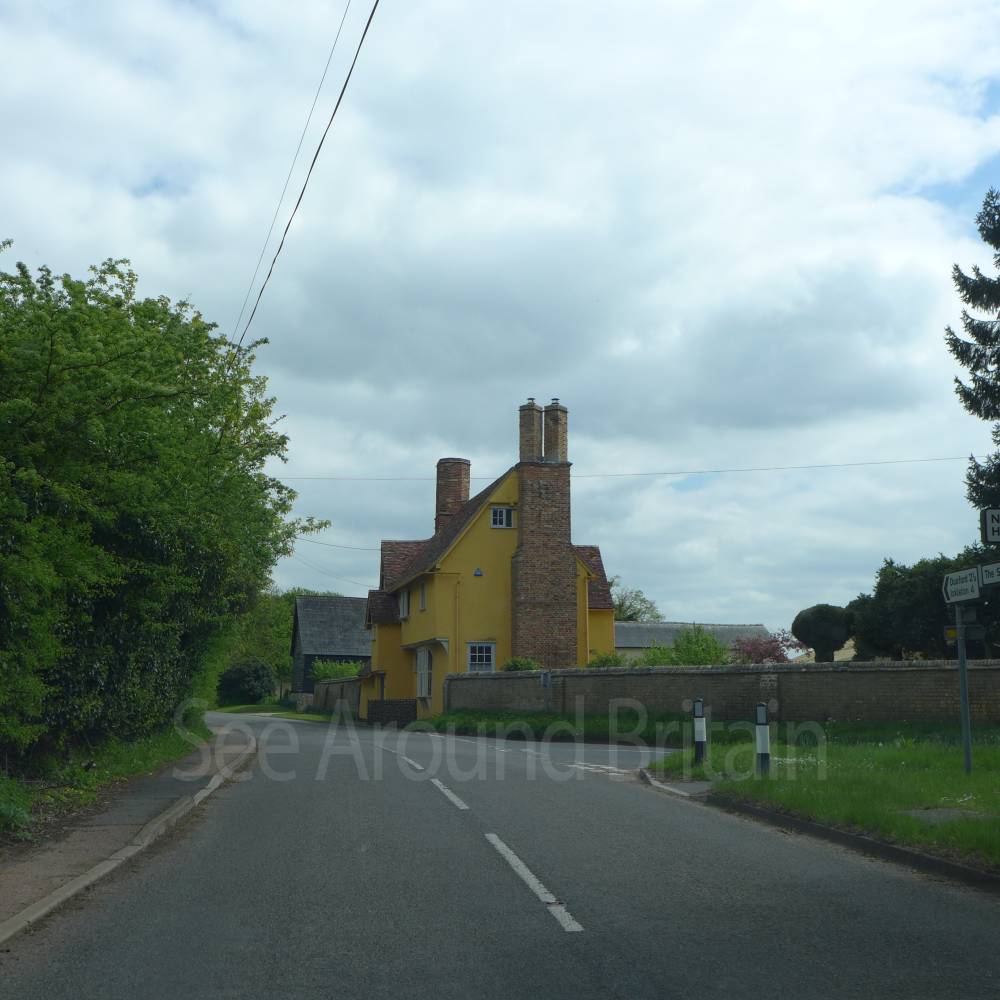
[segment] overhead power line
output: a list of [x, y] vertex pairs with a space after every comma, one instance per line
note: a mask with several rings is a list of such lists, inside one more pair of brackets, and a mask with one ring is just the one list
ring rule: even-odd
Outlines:
[[[967, 461], [978, 456], [960, 456], [860, 461], [853, 462], [755, 467], [743, 467], [657, 471], [590, 473], [572, 473], [571, 478], [578, 479], [621, 478], [634, 477], [664, 477], [786, 471], [798, 471], [945, 462]], [[435, 482], [435, 476], [425, 476], [365, 477], [361, 476], [281, 476], [282, 481], [331, 481], [354, 482]], [[471, 476], [473, 480], [493, 481], [497, 476]]]
[[282, 250], [292, 223], [301, 204], [310, 179], [324, 143], [339, 109], [379, 3], [379, 0], [375, 0], [370, 12], [350, 66], [333, 110], [315, 151], [300, 192], [284, 229], [282, 236], [267, 273], [259, 291], [249, 318], [237, 345], [241, 345], [253, 321], [265, 290], [273, 273], [276, 262]]
[[320, 567], [314, 565], [293, 553], [290, 557], [301, 563], [311, 569], [324, 575], [362, 588], [366, 590], [375, 589], [374, 585], [338, 576]]
[[301, 535], [295, 535], [297, 539], [313, 544], [322, 546], [355, 551], [380, 551], [380, 549], [375, 547], [363, 547], [344, 545], [320, 541]]
[[295, 167], [317, 103], [330, 67], [352, 0], [347, 0], [346, 5], [325, 65], [295, 151], [264, 242], [237, 319], [234, 325], [232, 337], [235, 337], [241, 322], [269, 242], [283, 201]]

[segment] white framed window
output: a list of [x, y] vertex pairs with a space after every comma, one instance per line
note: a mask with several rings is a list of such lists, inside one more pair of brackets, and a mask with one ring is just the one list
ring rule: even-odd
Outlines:
[[409, 614], [409, 597], [410, 599], [409, 588], [400, 591], [398, 596], [399, 604], [399, 616], [401, 620], [408, 618]]
[[420, 583], [419, 588], [419, 610], [424, 611], [427, 607], [427, 586], [426, 581]]
[[469, 672], [493, 672], [495, 668], [495, 642], [469, 642], [467, 646], [467, 668]]
[[513, 528], [513, 508], [505, 507], [495, 506], [491, 508], [491, 527], [496, 528]]
[[417, 698], [430, 698], [432, 694], [432, 653], [425, 647], [421, 647], [416, 650]]

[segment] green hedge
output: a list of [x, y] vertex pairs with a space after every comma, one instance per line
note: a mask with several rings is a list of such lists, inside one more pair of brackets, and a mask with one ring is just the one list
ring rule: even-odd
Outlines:
[[85, 282], [41, 268], [35, 277], [20, 263], [13, 273], [0, 273], [0, 456], [0, 754], [17, 761], [31, 752], [80, 741], [135, 737], [164, 725], [194, 689], [211, 690], [217, 641], [268, 582], [270, 569], [298, 533], [314, 525], [286, 521], [295, 494], [263, 472], [264, 462], [285, 452], [286, 439], [275, 431], [264, 379], [252, 373], [255, 344], [235, 348], [187, 304], [136, 297], [136, 278], [123, 261], [106, 261]]

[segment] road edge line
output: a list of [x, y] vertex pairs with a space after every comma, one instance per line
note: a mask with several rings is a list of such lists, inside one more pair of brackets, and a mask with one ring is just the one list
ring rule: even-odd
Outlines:
[[186, 796], [174, 803], [142, 827], [126, 845], [118, 849], [107, 858], [0, 923], [0, 946], [5, 943], [52, 912], [63, 904], [108, 875], [126, 861], [140, 853], [174, 827], [179, 821], [220, 787], [224, 781], [232, 778], [236, 772], [257, 749], [257, 740], [253, 737], [245, 750], [231, 763], [224, 766], [195, 796]]
[[644, 783], [658, 791], [678, 797], [688, 801], [703, 801], [702, 795], [697, 796], [690, 792], [671, 786], [659, 781], [651, 776], [646, 768], [639, 768], [638, 772], [640, 780]]

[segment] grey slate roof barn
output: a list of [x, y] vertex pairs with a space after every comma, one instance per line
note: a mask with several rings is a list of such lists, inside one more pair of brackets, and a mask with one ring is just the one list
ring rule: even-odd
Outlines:
[[371, 633], [365, 629], [366, 600], [362, 598], [313, 595], [296, 597], [293, 622], [291, 649], [293, 659], [292, 692], [313, 692], [312, 663], [317, 659], [344, 662], [360, 661], [367, 667], [371, 662]]
[[615, 621], [615, 650], [629, 659], [637, 659], [652, 646], [672, 646], [681, 631], [697, 626], [714, 637], [729, 649], [737, 639], [748, 637], [766, 637], [770, 634], [762, 624], [707, 624], [687, 622], [643, 622]]

